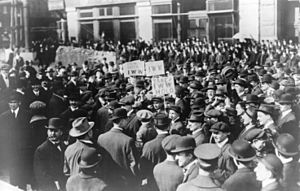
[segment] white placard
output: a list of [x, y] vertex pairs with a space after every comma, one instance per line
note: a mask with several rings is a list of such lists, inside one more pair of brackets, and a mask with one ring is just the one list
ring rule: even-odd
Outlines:
[[165, 73], [164, 62], [162, 60], [160, 61], [146, 62], [145, 64], [146, 74], [147, 76], [151, 76], [164, 75]]

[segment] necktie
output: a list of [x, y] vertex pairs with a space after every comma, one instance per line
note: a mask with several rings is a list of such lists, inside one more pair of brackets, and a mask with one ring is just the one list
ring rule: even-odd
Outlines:
[[14, 111], [12, 111], [13, 117], [16, 118], [16, 112]]

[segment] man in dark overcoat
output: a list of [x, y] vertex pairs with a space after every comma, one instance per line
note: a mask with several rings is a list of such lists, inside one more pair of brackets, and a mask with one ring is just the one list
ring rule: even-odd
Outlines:
[[62, 142], [62, 137], [64, 125], [63, 120], [59, 118], [51, 118], [48, 123], [47, 130], [47, 136], [48, 136], [47, 140], [38, 147], [35, 152], [34, 157], [34, 170], [35, 176], [37, 183], [39, 189], [43, 191], [49, 191], [60, 190], [58, 189], [64, 190], [65, 185], [66, 181], [66, 178], [63, 172], [64, 160], [64, 152], [67, 146]]

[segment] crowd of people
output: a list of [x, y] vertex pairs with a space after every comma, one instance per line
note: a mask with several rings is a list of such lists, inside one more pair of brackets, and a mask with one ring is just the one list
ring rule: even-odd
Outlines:
[[[1, 99], [0, 132], [0, 177], [8, 177], [10, 183], [20, 188], [47, 191], [59, 190], [76, 191], [109, 190], [118, 191], [187, 191], [202, 190], [253, 191], [257, 190], [270, 191], [290, 191], [299, 190], [300, 92], [300, 45], [291, 41], [233, 42], [225, 42], [211, 43], [193, 38], [184, 42], [168, 41], [148, 43], [138, 39], [125, 45], [120, 44], [104, 43], [101, 47], [106, 50], [116, 51], [118, 55], [117, 63], [107, 63], [105, 58], [102, 63], [60, 63], [50, 66], [43, 64], [37, 70], [30, 61], [17, 60], [11, 65], [3, 62], [0, 66], [0, 95]], [[142, 60], [163, 60], [167, 74], [174, 76], [175, 94], [162, 96], [153, 95], [150, 76], [125, 77], [119, 70], [120, 64], [137, 59]], [[88, 48], [98, 48], [92, 45]]]

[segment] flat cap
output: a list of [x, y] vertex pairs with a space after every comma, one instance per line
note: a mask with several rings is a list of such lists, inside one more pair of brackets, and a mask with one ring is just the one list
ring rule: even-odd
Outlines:
[[149, 119], [153, 118], [153, 113], [151, 111], [143, 109], [144, 110], [139, 110], [136, 114], [136, 116], [140, 119]]
[[251, 129], [245, 136], [244, 139], [250, 142], [251, 142], [256, 139], [262, 139], [267, 138], [266, 135], [265, 131], [262, 129], [255, 128]]
[[127, 96], [121, 99], [119, 104], [122, 105], [133, 105], [135, 101], [135, 100], [134, 96]]
[[231, 129], [230, 129], [229, 125], [223, 122], [218, 122], [214, 124], [213, 124], [210, 129], [210, 132], [230, 132]]
[[201, 144], [195, 148], [197, 149], [194, 150], [194, 154], [197, 158], [205, 160], [212, 160], [218, 158], [221, 153], [221, 149], [215, 144], [209, 143], [204, 143], [206, 144]]
[[179, 114], [181, 114], [181, 108], [178, 106], [172, 105], [174, 106], [170, 106], [169, 109], [170, 110], [174, 111]]
[[221, 111], [214, 109], [210, 109], [212, 110], [208, 110], [208, 111], [204, 113], [206, 117], [215, 118], [221, 117], [223, 114]]

